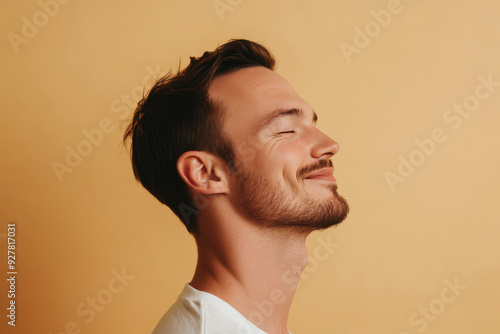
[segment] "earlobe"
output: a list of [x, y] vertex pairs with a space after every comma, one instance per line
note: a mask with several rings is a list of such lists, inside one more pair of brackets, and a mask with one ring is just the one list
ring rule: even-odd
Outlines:
[[220, 168], [220, 159], [206, 152], [200, 151], [189, 151], [182, 154], [177, 161], [177, 169], [180, 176], [188, 186], [190, 188], [198, 193], [207, 194], [211, 194], [226, 193], [228, 189], [227, 184], [227, 177], [223, 168]]

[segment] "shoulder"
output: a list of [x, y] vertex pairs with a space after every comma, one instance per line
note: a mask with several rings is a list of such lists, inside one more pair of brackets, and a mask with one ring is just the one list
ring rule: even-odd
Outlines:
[[179, 297], [175, 303], [170, 308], [161, 319], [154, 330], [152, 334], [175, 334], [179, 333], [192, 334], [200, 334], [204, 333], [202, 326], [202, 310], [201, 303], [191, 301], [187, 299]]
[[160, 320], [152, 334], [216, 334], [223, 333], [246, 334], [266, 334], [250, 322], [223, 300], [211, 294], [197, 290], [187, 284], [177, 300]]

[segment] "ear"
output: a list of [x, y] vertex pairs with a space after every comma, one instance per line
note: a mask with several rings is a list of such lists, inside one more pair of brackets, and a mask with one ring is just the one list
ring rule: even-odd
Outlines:
[[222, 159], [204, 151], [189, 151], [184, 153], [178, 158], [177, 165], [177, 169], [180, 176], [188, 186], [191, 189], [202, 194], [209, 194], [228, 193], [228, 174], [226, 171], [225, 164]]

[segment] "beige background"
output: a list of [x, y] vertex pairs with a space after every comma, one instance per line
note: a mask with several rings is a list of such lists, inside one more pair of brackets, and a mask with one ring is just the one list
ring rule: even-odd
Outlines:
[[[120, 99], [139, 93], [147, 73], [186, 66], [189, 56], [197, 56], [232, 38], [245, 38], [265, 43], [278, 58], [278, 70], [318, 112], [319, 127], [342, 145], [334, 161], [341, 192], [349, 201], [353, 210], [346, 222], [336, 229], [311, 235], [307, 243], [313, 260], [299, 287], [290, 313], [289, 328], [294, 334], [422, 333], [500, 333], [500, 289], [499, 152], [500, 88], [496, 88], [455, 130], [442, 118], [447, 109], [474, 95], [480, 76], [500, 83], [500, 5], [498, 1], [402, 0], [386, 26], [372, 32], [371, 42], [347, 61], [339, 45], [343, 42], [353, 45], [357, 28], [377, 27], [370, 12], [388, 8], [388, 1], [253, 1], [221, 0], [233, 8], [219, 16], [212, 1], [73, 1], [51, 8], [53, 16], [45, 22], [38, 1], [3, 1], [1, 15], [2, 51], [1, 55], [0, 188], [0, 239], [3, 273], [6, 277], [6, 223], [17, 222], [17, 327], [6, 326], [7, 286], [2, 278], [0, 328], [19, 333], [149, 333], [192, 275], [196, 259], [194, 242], [176, 217], [134, 181], [127, 152], [119, 143], [131, 108]], [[447, 139], [392, 191], [383, 173], [397, 173], [399, 155], [407, 159], [417, 147], [414, 141], [429, 138], [434, 128], [442, 128]], [[78, 146], [91, 152], [58, 179], [52, 163], [66, 164], [67, 146], [75, 150]], [[13, 48], [9, 32], [22, 36], [25, 19], [32, 22], [34, 14], [41, 27], [22, 43]], [[453, 302], [443, 303], [441, 293], [455, 278], [465, 288]], [[88, 149], [83, 132], [98, 128], [102, 121], [108, 131]], [[413, 313], [430, 306], [438, 313], [432, 321], [409, 322]], [[313, 253], [329, 237], [335, 244], [335, 252], [319, 261]], [[90, 307], [80, 304], [97, 297], [106, 304], [90, 319]], [[114, 280], [112, 270], [132, 275], [123, 287]]]

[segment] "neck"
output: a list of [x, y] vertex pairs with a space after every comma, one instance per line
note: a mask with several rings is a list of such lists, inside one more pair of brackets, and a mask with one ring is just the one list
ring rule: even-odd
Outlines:
[[287, 333], [287, 320], [290, 306], [302, 272], [307, 264], [308, 256], [305, 244], [307, 233], [285, 228], [261, 228], [255, 224], [225, 211], [220, 214], [213, 212], [209, 215], [201, 216], [198, 223], [199, 232], [196, 236], [198, 251], [198, 264], [191, 285], [196, 289], [214, 294], [228, 303], [259, 328], [268, 333], [277, 334]]

